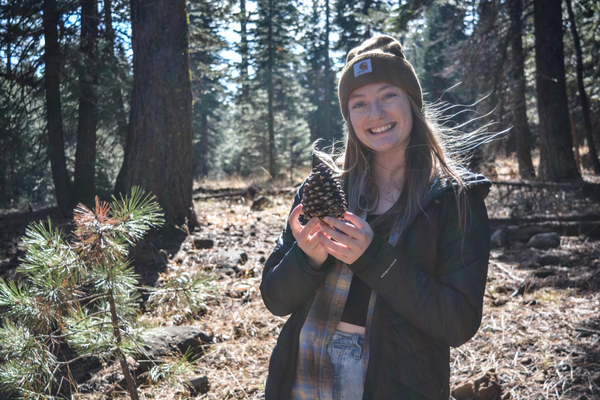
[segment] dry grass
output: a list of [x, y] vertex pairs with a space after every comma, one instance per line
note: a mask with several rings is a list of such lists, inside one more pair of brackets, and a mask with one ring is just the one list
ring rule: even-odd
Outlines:
[[[600, 398], [600, 291], [592, 285], [562, 288], [547, 287], [519, 292], [515, 290], [530, 278], [533, 271], [517, 268], [517, 263], [502, 250], [492, 252], [481, 328], [472, 340], [459, 348], [451, 350], [451, 385], [470, 379], [491, 368], [495, 369], [505, 394], [509, 393], [513, 399], [591, 400]], [[270, 354], [285, 319], [271, 315], [264, 307], [259, 292], [262, 263], [271, 251], [287, 217], [292, 199], [289, 194], [274, 197], [271, 206], [265, 211], [252, 211], [247, 200], [210, 199], [196, 202], [196, 211], [202, 226], [200, 234], [215, 239], [216, 247], [208, 250], [194, 250], [187, 241], [182, 247], [184, 256], [171, 263], [164, 279], [183, 270], [192, 273], [206, 269], [216, 276], [220, 294], [207, 304], [206, 310], [198, 315], [188, 315], [175, 307], [144, 317], [159, 325], [182, 324], [196, 325], [214, 333], [215, 340], [187, 375], [180, 375], [179, 381], [206, 374], [212, 388], [198, 399], [260, 399], [264, 397], [264, 387]], [[600, 269], [600, 244], [574, 237], [563, 239], [562, 252], [579, 254], [575, 262], [591, 274]], [[236, 275], [221, 274], [212, 263], [211, 254], [221, 250], [244, 250], [249, 258], [243, 273]], [[189, 398], [189, 394], [173, 385], [162, 383], [154, 385], [143, 385], [140, 390], [142, 398], [179, 399]], [[503, 193], [496, 189], [487, 200], [491, 213], [497, 216], [509, 215], [518, 199], [502, 199]], [[125, 392], [112, 392], [84, 398], [125, 398]], [[213, 186], [245, 188], [249, 183], [235, 180]], [[499, 165], [509, 172], [512, 165]], [[576, 198], [565, 198], [565, 202], [572, 202]]]

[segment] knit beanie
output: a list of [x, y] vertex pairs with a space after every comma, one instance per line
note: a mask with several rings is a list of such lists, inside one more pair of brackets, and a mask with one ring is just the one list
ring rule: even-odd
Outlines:
[[346, 64], [341, 73], [338, 86], [339, 102], [344, 119], [348, 120], [347, 109], [348, 98], [355, 90], [363, 86], [375, 83], [390, 83], [403, 89], [412, 99], [420, 110], [423, 106], [422, 93], [420, 85], [412, 65], [405, 59], [400, 43], [390, 36], [382, 35], [367, 40], [357, 47], [351, 50], [347, 55]]

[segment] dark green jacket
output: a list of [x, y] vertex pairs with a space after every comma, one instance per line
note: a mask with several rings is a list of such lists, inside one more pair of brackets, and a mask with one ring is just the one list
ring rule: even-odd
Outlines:
[[[467, 221], [464, 233], [460, 229], [455, 197], [448, 181], [437, 183], [423, 202], [420, 211], [413, 217], [395, 247], [376, 234], [364, 255], [348, 267], [378, 293], [372, 325], [370, 357], [363, 399], [393, 400], [449, 399], [449, 349], [463, 344], [475, 334], [481, 322], [483, 299], [487, 273], [490, 239], [488, 217], [484, 202], [490, 187], [490, 182], [480, 175], [472, 175], [467, 181]], [[265, 305], [275, 315], [291, 315], [282, 330], [272, 354], [266, 388], [266, 400], [283, 400], [289, 397], [294, 378], [298, 354], [299, 335], [319, 285], [323, 282], [330, 268], [315, 270], [308, 265], [301, 250], [296, 243], [288, 222], [264, 268], [261, 292]], [[294, 200], [293, 208], [300, 202], [302, 187]]]

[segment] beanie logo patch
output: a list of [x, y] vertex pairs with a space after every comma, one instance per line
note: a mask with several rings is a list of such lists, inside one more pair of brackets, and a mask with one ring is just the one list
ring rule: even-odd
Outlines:
[[353, 68], [354, 70], [354, 74], [355, 78], [365, 74], [373, 71], [371, 63], [371, 59], [368, 59], [355, 64], [354, 64]]

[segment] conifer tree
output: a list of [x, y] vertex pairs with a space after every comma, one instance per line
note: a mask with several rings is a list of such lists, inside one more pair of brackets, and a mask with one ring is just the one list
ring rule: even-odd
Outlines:
[[[61, 384], [59, 377], [74, 362], [82, 358], [95, 357], [108, 361], [114, 358], [119, 362], [132, 399], [138, 399], [136, 384], [124, 357], [140, 348], [143, 343], [143, 328], [137, 321], [139, 299], [137, 277], [127, 260], [129, 248], [144, 236], [151, 228], [161, 226], [164, 222], [162, 211], [153, 197], [134, 186], [130, 197], [113, 200], [110, 204], [96, 199], [96, 207], [92, 210], [81, 204], [75, 210], [75, 225], [74, 239], [70, 244], [61, 230], [52, 227], [51, 223], [34, 222], [29, 226], [23, 239], [26, 254], [16, 274], [24, 283], [8, 280], [0, 280], [0, 301], [2, 321], [0, 329], [0, 389], [23, 398], [54, 398]], [[190, 299], [192, 308], [199, 297], [189, 294], [202, 293], [205, 282], [200, 275], [177, 291], [186, 293], [176, 300]], [[72, 358], [66, 358], [61, 346], [66, 343], [77, 354]], [[146, 288], [156, 295], [169, 290]]]
[[332, 28], [332, 14], [330, 0], [322, 2], [315, 0], [312, 5], [312, 12], [305, 16], [303, 31], [304, 35], [301, 43], [305, 49], [304, 61], [306, 66], [303, 76], [302, 83], [306, 90], [308, 98], [312, 106], [306, 118], [307, 118], [311, 134], [311, 141], [323, 139], [319, 144], [321, 148], [332, 144], [342, 138], [342, 119], [338, 111], [339, 107], [335, 90], [335, 76], [330, 55], [331, 46], [329, 38]]
[[385, 22], [389, 16], [389, 11], [397, 6], [398, 1], [384, 0], [363, 0], [359, 1], [347, 0], [336, 0], [335, 5], [335, 16], [334, 23], [338, 26], [339, 39], [335, 47], [338, 50], [342, 51], [344, 57], [352, 48], [356, 47], [365, 40], [375, 35], [385, 31]]
[[256, 20], [251, 32], [254, 43], [253, 65], [255, 72], [252, 87], [253, 110], [260, 112], [254, 127], [263, 137], [263, 158], [262, 163], [271, 176], [275, 177], [279, 172], [278, 155], [282, 155], [282, 162], [294, 136], [298, 139], [307, 137], [306, 125], [301, 119], [300, 111], [304, 106], [303, 94], [298, 82], [298, 57], [291, 51], [294, 44], [293, 35], [297, 28], [296, 23], [298, 15], [298, 11], [293, 2], [280, 2], [273, 0], [258, 0], [257, 5]]
[[218, 29], [224, 20], [228, 11], [227, 2], [221, 1], [191, 0], [188, 4], [190, 24], [190, 67], [192, 74], [193, 115], [194, 141], [194, 175], [204, 177], [208, 175], [215, 163], [214, 151], [221, 138], [217, 126], [223, 110], [219, 106], [223, 101], [225, 89], [221, 81], [225, 72], [217, 67], [225, 62], [219, 54], [226, 46], [223, 40], [218, 33]]

